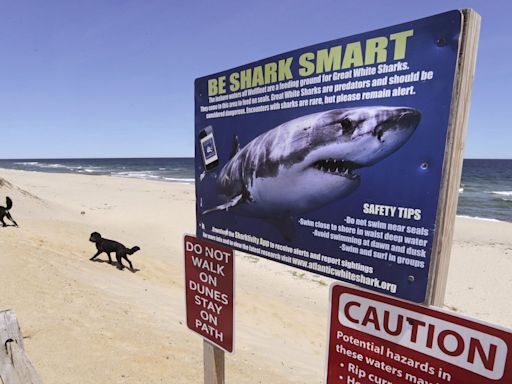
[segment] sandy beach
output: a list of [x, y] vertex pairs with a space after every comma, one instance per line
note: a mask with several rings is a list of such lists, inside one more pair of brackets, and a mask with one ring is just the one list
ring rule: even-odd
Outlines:
[[[0, 228], [0, 309], [14, 308], [20, 322], [28, 354], [45, 383], [93, 384], [102, 383], [202, 383], [202, 340], [186, 328], [183, 279], [183, 234], [194, 234], [194, 185], [98, 176], [28, 172], [0, 169], [0, 205], [4, 205], [6, 194], [14, 200], [12, 215], [21, 227]], [[235, 354], [226, 356], [226, 378], [230, 383], [323, 383], [325, 361], [329, 279], [252, 256], [238, 254], [236, 269], [236, 323]], [[445, 306], [460, 313], [512, 328], [510, 296], [512, 289], [512, 223], [457, 218]], [[138, 245], [142, 250], [129, 258], [138, 272], [120, 271], [105, 262], [88, 261], [96, 249], [87, 239], [93, 230], [130, 246]]]

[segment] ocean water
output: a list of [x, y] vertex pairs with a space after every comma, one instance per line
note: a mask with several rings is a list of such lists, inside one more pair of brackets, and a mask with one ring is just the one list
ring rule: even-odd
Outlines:
[[93, 175], [107, 175], [109, 176], [178, 182], [192, 183], [195, 181], [194, 176], [194, 158], [118, 158], [112, 159], [29, 159], [7, 160], [0, 160], [0, 168], [4, 168], [30, 171], [56, 173], [69, 173]]
[[[127, 158], [125, 159], [44, 159], [0, 160], [0, 168], [14, 169], [39, 172], [68, 173], [134, 178], [175, 182], [194, 183], [194, 158]], [[464, 161], [461, 184], [459, 191], [458, 215], [480, 218], [512, 222], [512, 160], [484, 160], [466, 159]]]
[[485, 160], [467, 159], [464, 160], [461, 184], [459, 191], [459, 197], [458, 214], [465, 216], [499, 220], [502, 221], [512, 222], [512, 160]]

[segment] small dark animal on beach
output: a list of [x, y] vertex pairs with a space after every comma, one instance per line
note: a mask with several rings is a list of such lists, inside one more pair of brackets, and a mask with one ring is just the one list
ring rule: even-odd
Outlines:
[[18, 227], [18, 225], [14, 219], [12, 217], [9, 212], [13, 205], [12, 200], [8, 197], [6, 197], [6, 207], [0, 206], [0, 220], [2, 224], [3, 227], [6, 227], [7, 225], [4, 220], [4, 217], [10, 220], [14, 225], [14, 226]]
[[122, 259], [125, 259], [129, 264], [131, 270], [134, 271], [132, 264], [126, 255], [131, 255], [141, 249], [137, 246], [133, 247], [129, 249], [119, 242], [107, 239], [101, 237], [101, 234], [97, 232], [93, 232], [90, 236], [90, 241], [96, 243], [97, 253], [89, 260], [93, 260], [102, 253], [104, 252], [108, 255], [109, 263], [112, 263], [111, 254], [113, 252], [115, 253], [118, 264], [117, 268], [121, 270], [125, 267], [122, 263]]

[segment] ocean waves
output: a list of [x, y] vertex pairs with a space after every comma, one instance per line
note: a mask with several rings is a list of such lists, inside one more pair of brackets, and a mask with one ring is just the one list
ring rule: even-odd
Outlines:
[[150, 180], [157, 180], [169, 182], [194, 183], [194, 168], [193, 159], [187, 158], [157, 158], [137, 159], [131, 158], [129, 159], [45, 159], [41, 160], [37, 159], [23, 160], [0, 160], [0, 167], [5, 168], [36, 172], [62, 173], [66, 173], [109, 176], [141, 179]]
[[459, 191], [458, 215], [476, 218], [497, 220], [501, 221], [512, 222], [512, 160], [472, 160], [464, 160], [461, 184]]

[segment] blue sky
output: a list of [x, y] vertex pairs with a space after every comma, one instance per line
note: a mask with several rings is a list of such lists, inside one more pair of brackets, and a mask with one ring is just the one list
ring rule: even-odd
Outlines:
[[465, 154], [466, 158], [512, 158], [512, 106], [511, 25], [512, 1], [344, 1], [262, 0], [255, 2], [234, 1], [80, 0], [17, 0], [0, 2], [0, 144], [0, 158], [125, 157], [176, 157], [193, 155], [193, 82], [196, 78], [301, 47], [420, 18], [452, 9], [472, 7], [482, 15], [482, 28]]

